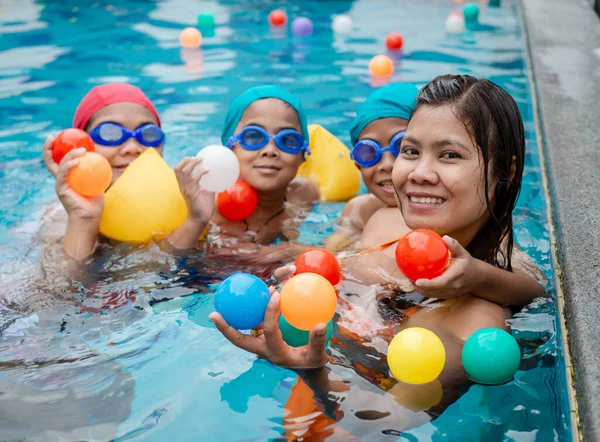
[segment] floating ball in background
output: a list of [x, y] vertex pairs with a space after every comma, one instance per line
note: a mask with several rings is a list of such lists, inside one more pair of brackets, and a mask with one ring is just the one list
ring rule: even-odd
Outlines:
[[351, 18], [347, 15], [338, 15], [333, 18], [332, 24], [332, 28], [334, 33], [338, 34], [342, 34], [342, 35], [351, 33], [353, 28], [353, 23]]
[[445, 29], [447, 33], [452, 34], [460, 34], [464, 33], [466, 29], [465, 24], [464, 17], [460, 15], [455, 13], [451, 13], [447, 18], [445, 24]]
[[187, 48], [196, 48], [200, 46], [202, 38], [202, 36], [199, 30], [193, 27], [188, 27], [183, 30], [180, 34], [179, 39], [182, 47]]
[[466, 341], [462, 351], [462, 360], [465, 371], [470, 379], [478, 383], [492, 385], [503, 384], [512, 380], [520, 365], [521, 353], [518, 344], [512, 335], [502, 329], [494, 328], [485, 328], [475, 332]]
[[398, 33], [397, 33], [392, 32], [387, 35], [386, 40], [386, 46], [388, 50], [399, 50], [402, 48], [403, 44], [403, 37]]
[[214, 15], [210, 12], [203, 12], [198, 15], [197, 20], [197, 24], [198, 28], [202, 28], [209, 29], [214, 27], [215, 25]]
[[311, 20], [305, 17], [299, 17], [294, 19], [291, 25], [292, 32], [295, 36], [302, 37], [310, 36], [313, 32], [313, 24]]
[[268, 20], [271, 26], [277, 27], [284, 26], [287, 22], [287, 14], [282, 10], [272, 10], [268, 17]]
[[475, 30], [478, 25], [479, 11], [479, 7], [474, 4], [468, 4], [463, 8], [463, 12], [465, 23], [466, 28], [469, 30]]
[[377, 77], [387, 77], [391, 76], [394, 70], [394, 65], [392, 60], [388, 56], [384, 55], [377, 55], [370, 60], [369, 66], [369, 70], [372, 76]]
[[206, 190], [214, 192], [222, 192], [234, 185], [239, 176], [240, 171], [240, 167], [238, 159], [231, 149], [221, 145], [210, 145], [200, 150], [196, 157], [204, 159], [199, 167], [208, 171], [200, 180], [200, 187]]

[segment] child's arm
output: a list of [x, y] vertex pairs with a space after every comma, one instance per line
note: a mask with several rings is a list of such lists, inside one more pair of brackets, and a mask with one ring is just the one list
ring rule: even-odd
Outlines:
[[332, 252], [336, 252], [345, 249], [354, 242], [358, 240], [367, 222], [374, 213], [381, 208], [386, 206], [374, 196], [370, 194], [355, 196], [346, 204], [339, 218], [334, 231], [324, 242], [324, 247]]
[[82, 197], [69, 187], [67, 180], [67, 176], [70, 170], [77, 165], [79, 161], [78, 157], [82, 156], [87, 151], [83, 148], [75, 149], [66, 154], [58, 167], [50, 167], [57, 165], [52, 161], [49, 167], [47, 155], [51, 155], [51, 143], [47, 142], [44, 147], [44, 159], [49, 169], [56, 177], [56, 192], [68, 215], [68, 221], [63, 243], [64, 251], [73, 259], [80, 261], [92, 254], [95, 248], [104, 201], [104, 197], [88, 198]]
[[169, 236], [167, 240], [170, 245], [178, 249], [189, 249], [197, 247], [199, 239], [213, 214], [215, 206], [215, 194], [201, 189], [199, 183], [202, 176], [207, 173], [207, 170], [198, 168], [202, 163], [202, 158], [185, 158], [174, 169], [182, 195], [184, 196], [188, 209], [188, 215], [185, 221], [174, 231]]
[[431, 280], [420, 279], [415, 282], [416, 291], [428, 297], [446, 299], [464, 295], [471, 294], [503, 306], [514, 305], [522, 305], [545, 293], [544, 289], [533, 277], [521, 272], [512, 272], [501, 269], [473, 257], [455, 240], [445, 235], [444, 240], [448, 245], [453, 257], [447, 270], [440, 276]]

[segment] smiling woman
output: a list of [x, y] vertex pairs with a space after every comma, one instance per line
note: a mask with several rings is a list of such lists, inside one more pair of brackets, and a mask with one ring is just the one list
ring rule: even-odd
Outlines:
[[506, 91], [489, 81], [468, 76], [448, 76], [437, 78], [419, 93], [415, 110], [402, 142], [400, 155], [394, 166], [392, 176], [406, 224], [410, 228], [428, 228], [457, 239], [475, 257], [510, 271], [513, 245], [512, 216], [521, 185], [525, 152], [524, 125], [515, 101]]

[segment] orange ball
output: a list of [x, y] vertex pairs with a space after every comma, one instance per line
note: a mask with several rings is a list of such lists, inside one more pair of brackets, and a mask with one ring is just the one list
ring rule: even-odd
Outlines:
[[180, 34], [179, 38], [181, 45], [185, 48], [196, 48], [200, 46], [202, 38], [202, 36], [199, 30], [192, 27], [188, 27], [183, 30]]
[[68, 185], [77, 193], [85, 197], [96, 197], [102, 195], [110, 185], [112, 178], [112, 170], [108, 160], [101, 155], [94, 152], [86, 152], [83, 156], [79, 157], [79, 164], [70, 170], [67, 176]]
[[403, 44], [403, 38], [401, 34], [392, 32], [387, 35], [386, 40], [386, 46], [388, 50], [399, 50], [402, 48]]
[[287, 22], [287, 17], [286, 13], [282, 10], [274, 10], [269, 14], [268, 18], [270, 25], [278, 27], [279, 26], [284, 26]]
[[320, 275], [312, 273], [303, 273], [294, 276], [287, 281], [281, 290], [280, 299], [280, 310], [285, 319], [294, 327], [298, 329], [307, 331], [312, 329], [316, 324], [329, 322], [333, 317], [336, 311], [337, 299], [335, 290], [329, 281]]
[[375, 77], [386, 77], [391, 76], [394, 70], [394, 66], [392, 60], [388, 56], [384, 55], [377, 55], [370, 60], [369, 66], [369, 70], [371, 74]]

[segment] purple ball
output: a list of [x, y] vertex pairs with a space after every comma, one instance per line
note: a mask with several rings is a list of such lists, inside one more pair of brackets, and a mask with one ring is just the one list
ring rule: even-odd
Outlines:
[[311, 35], [313, 31], [313, 24], [311, 20], [304, 17], [300, 17], [293, 20], [291, 27], [292, 31], [295, 36], [303, 37]]

